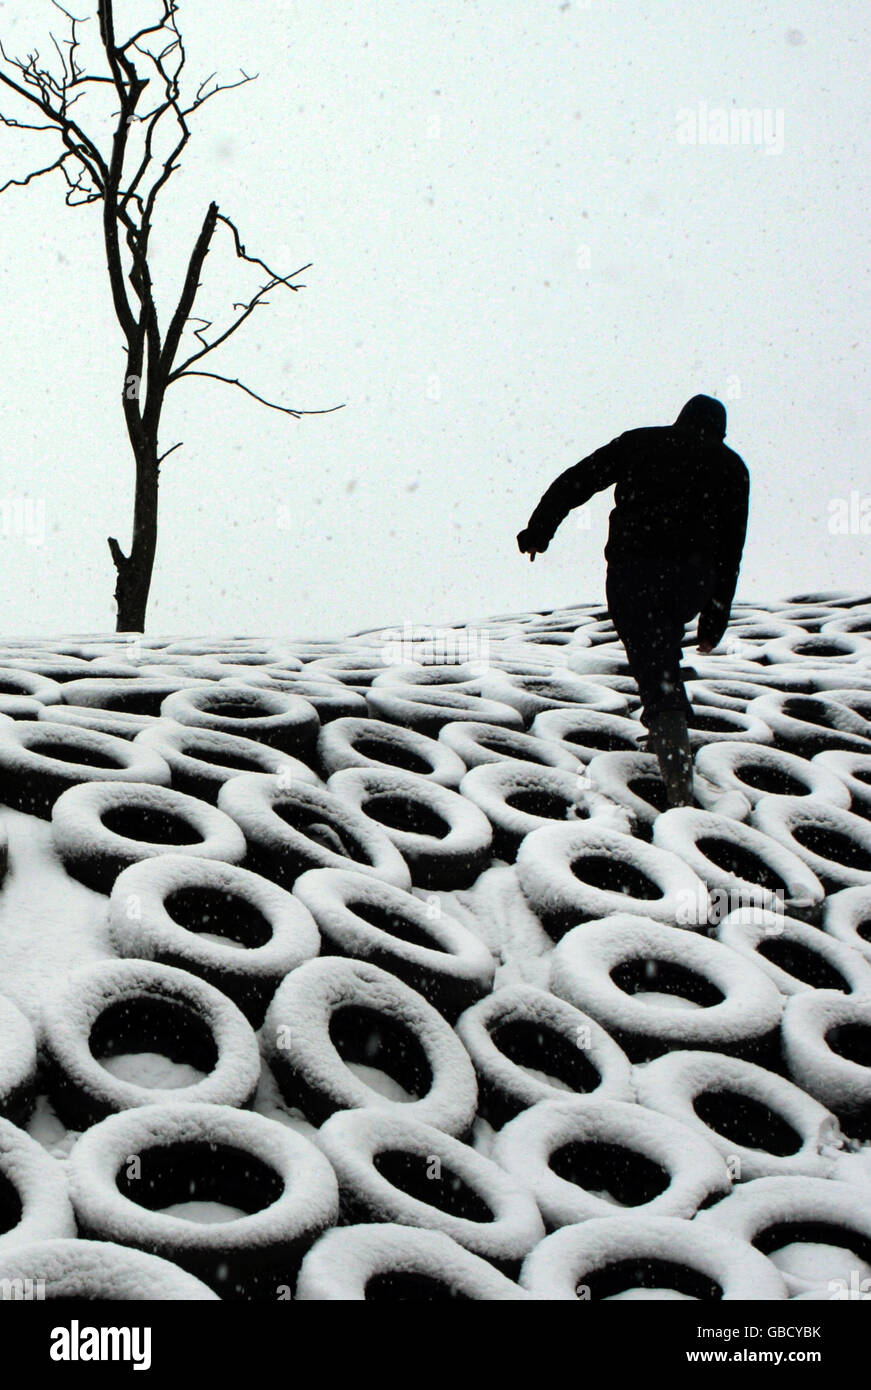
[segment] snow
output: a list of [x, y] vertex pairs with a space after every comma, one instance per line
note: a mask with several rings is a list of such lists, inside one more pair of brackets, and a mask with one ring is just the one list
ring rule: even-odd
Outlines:
[[[480, 630], [455, 628], [459, 660], [439, 650], [431, 627], [329, 640], [147, 637], [135, 656], [125, 635], [0, 642], [0, 796], [0, 1174], [21, 1200], [22, 1217], [0, 1235], [0, 1280], [47, 1279], [47, 1296], [275, 1299], [277, 1286], [309, 1300], [399, 1296], [421, 1279], [452, 1298], [563, 1300], [590, 1296], [619, 1301], [707, 1298], [713, 1281], [728, 1299], [824, 1298], [834, 1281], [869, 1277], [871, 1153], [871, 595], [850, 594], [735, 606], [728, 639], [714, 655], [685, 654], [699, 728], [695, 729], [697, 806], [662, 812], [657, 760], [643, 748], [637, 693], [610, 623], [598, 604], [491, 620], [483, 653], [462, 650]], [[621, 1257], [670, 1259], [684, 1274], [621, 1287], [598, 1277]], [[161, 1174], [157, 1210], [139, 1201], [126, 1165], [139, 1154]]]

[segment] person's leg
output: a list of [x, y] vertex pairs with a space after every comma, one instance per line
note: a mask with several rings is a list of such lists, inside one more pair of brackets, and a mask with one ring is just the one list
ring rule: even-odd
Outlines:
[[638, 588], [637, 576], [624, 577], [609, 570], [606, 594], [610, 615], [623, 645], [631, 672], [637, 683], [642, 704], [641, 720], [649, 731], [649, 744], [658, 759], [670, 806], [692, 805], [692, 754], [689, 741], [688, 720], [691, 710], [680, 671], [681, 649], [684, 625], [677, 613], [681, 597], [665, 577], [646, 576], [644, 588]]

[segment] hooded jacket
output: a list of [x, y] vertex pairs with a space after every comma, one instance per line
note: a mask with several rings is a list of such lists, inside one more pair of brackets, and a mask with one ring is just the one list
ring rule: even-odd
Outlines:
[[633, 587], [641, 599], [654, 581], [658, 595], [670, 579], [677, 589], [685, 584], [687, 571], [698, 577], [697, 591], [703, 595], [698, 636], [716, 645], [725, 630], [735, 590], [746, 531], [749, 496], [749, 473], [741, 457], [725, 444], [726, 410], [718, 400], [699, 394], [686, 403], [673, 425], [629, 430], [562, 473], [546, 491], [531, 516], [527, 529], [536, 550], [544, 550], [568, 511], [586, 503], [596, 493], [615, 484], [615, 497], [605, 554], [611, 580]]

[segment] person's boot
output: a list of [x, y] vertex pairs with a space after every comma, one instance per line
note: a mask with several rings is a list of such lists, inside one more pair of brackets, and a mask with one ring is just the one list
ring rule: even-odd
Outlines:
[[665, 710], [651, 717], [648, 726], [649, 736], [648, 745], [658, 758], [662, 778], [666, 788], [669, 807], [693, 805], [693, 757], [690, 745], [686, 713], [679, 710]]

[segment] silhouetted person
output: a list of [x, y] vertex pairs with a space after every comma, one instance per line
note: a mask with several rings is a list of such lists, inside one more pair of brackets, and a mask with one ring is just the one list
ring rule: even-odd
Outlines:
[[679, 667], [685, 625], [698, 613], [697, 645], [700, 652], [708, 653], [720, 642], [727, 624], [738, 575], [747, 524], [749, 477], [744, 461], [724, 443], [727, 411], [718, 400], [699, 394], [688, 401], [672, 426], [631, 429], [561, 474], [546, 491], [517, 539], [520, 550], [531, 557], [544, 551], [567, 512], [587, 502], [594, 493], [616, 484], [607, 549], [607, 605], [641, 696], [643, 720], [658, 758], [670, 805], [692, 804], [692, 758], [687, 727], [691, 711]]

